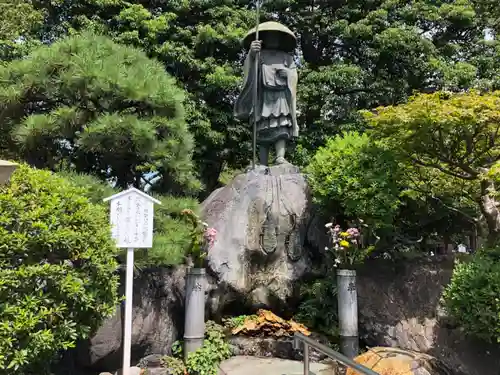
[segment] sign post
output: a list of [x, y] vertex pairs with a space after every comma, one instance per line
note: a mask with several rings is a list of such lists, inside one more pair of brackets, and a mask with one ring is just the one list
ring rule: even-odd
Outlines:
[[123, 335], [123, 375], [130, 375], [131, 351], [132, 321], [133, 278], [134, 258], [134, 249], [139, 248], [151, 248], [153, 243], [153, 222], [154, 204], [161, 204], [160, 202], [134, 187], [104, 199], [104, 202], [110, 201], [110, 220], [112, 228], [112, 237], [116, 242], [117, 248], [127, 248], [126, 275], [125, 310], [125, 324]]

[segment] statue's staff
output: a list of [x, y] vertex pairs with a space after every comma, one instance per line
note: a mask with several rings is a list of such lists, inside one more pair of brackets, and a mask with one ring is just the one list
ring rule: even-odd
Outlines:
[[[260, 51], [255, 54], [254, 58], [255, 70], [254, 82], [253, 99], [253, 110], [254, 114], [253, 131], [253, 148], [252, 169], [255, 169], [256, 161], [256, 153], [257, 131], [257, 125], [258, 115], [257, 111], [258, 103], [258, 93], [259, 73]], [[256, 17], [255, 40], [259, 42], [259, 34], [260, 12], [260, 0], [256, 0]]]
[[[248, 51], [245, 58], [243, 87], [234, 104], [234, 115], [236, 119], [246, 122], [249, 127], [253, 128], [253, 156], [250, 162], [249, 170], [257, 170], [257, 162], [264, 166], [269, 166], [269, 154], [272, 147], [276, 153], [276, 164], [283, 164], [288, 163], [285, 158], [287, 142], [290, 142], [299, 135], [299, 130], [296, 113], [297, 82], [298, 78], [297, 69], [293, 53], [297, 46], [297, 39], [293, 32], [285, 26], [275, 21], [259, 22], [260, 11], [265, 3], [261, 0], [260, 5], [255, 1], [257, 12], [257, 25], [247, 32], [242, 41], [244, 48]], [[257, 154], [257, 145], [259, 149]]]

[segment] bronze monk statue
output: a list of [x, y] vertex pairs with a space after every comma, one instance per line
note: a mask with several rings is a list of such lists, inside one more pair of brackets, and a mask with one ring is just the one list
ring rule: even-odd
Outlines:
[[[287, 142], [298, 136], [299, 130], [297, 122], [296, 105], [297, 82], [298, 76], [293, 54], [297, 42], [294, 33], [286, 27], [276, 22], [266, 22], [259, 25], [259, 40], [255, 40], [256, 29], [250, 30], [244, 39], [243, 43], [248, 52], [244, 66], [244, 82], [242, 90], [235, 104], [234, 111], [235, 117], [244, 121], [248, 121], [252, 127], [254, 123], [253, 104], [253, 95], [255, 75], [258, 75], [257, 125], [257, 143], [259, 150], [259, 160], [261, 165], [268, 166], [269, 149], [274, 145], [276, 153], [276, 164], [287, 163], [285, 157]], [[257, 72], [255, 68], [255, 61], [256, 56], [260, 57]]]

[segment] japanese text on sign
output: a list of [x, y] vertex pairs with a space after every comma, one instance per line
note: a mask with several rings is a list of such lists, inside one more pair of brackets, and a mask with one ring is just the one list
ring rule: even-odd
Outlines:
[[153, 236], [153, 207], [154, 201], [149, 199], [148, 196], [131, 191], [130, 193], [111, 199], [111, 214], [112, 236], [116, 241], [118, 247], [125, 248], [151, 248]]

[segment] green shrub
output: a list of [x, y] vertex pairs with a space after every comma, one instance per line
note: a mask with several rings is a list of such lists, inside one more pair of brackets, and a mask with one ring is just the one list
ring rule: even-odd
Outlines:
[[155, 211], [154, 224], [155, 236], [153, 240], [153, 248], [147, 251], [147, 256], [140, 260], [147, 264], [162, 265], [177, 265], [182, 263], [190, 245], [191, 241], [191, 229], [184, 221], [180, 214], [183, 209], [187, 209], [198, 210], [198, 203], [195, 199], [182, 197], [154, 195], [156, 198], [161, 201], [161, 205], [155, 205]]
[[443, 298], [448, 313], [458, 324], [464, 328], [467, 334], [474, 335], [487, 341], [500, 343], [500, 258], [498, 250], [482, 251], [474, 256], [468, 261], [457, 261], [450, 284], [444, 289]]
[[[206, 321], [205, 337], [203, 347], [189, 354], [185, 364], [187, 373], [191, 375], [217, 375], [219, 364], [224, 360], [230, 357], [231, 353], [229, 345], [227, 342], [224, 327], [212, 321]], [[172, 351], [172, 355], [177, 358], [182, 358], [183, 354], [183, 349], [182, 351], [183, 342], [177, 341], [173, 344]]]
[[45, 375], [51, 362], [60, 351], [73, 347], [78, 339], [86, 338], [99, 326], [102, 320], [113, 313], [118, 302], [116, 267], [115, 257], [117, 252], [110, 235], [109, 220], [104, 207], [92, 204], [83, 196], [84, 191], [68, 181], [47, 171], [36, 170], [23, 165], [13, 174], [10, 184], [0, 187], [0, 302], [0, 373]]
[[367, 135], [350, 132], [330, 139], [325, 147], [321, 147], [316, 153], [306, 169], [315, 202], [327, 213], [335, 212], [337, 214], [342, 213], [350, 217], [362, 219], [376, 227], [390, 225], [399, 208], [400, 202], [400, 187], [399, 182], [401, 178], [398, 163], [391, 151], [387, 150], [379, 144], [375, 144]]
[[84, 195], [93, 203], [99, 205], [109, 206], [109, 204], [104, 204], [103, 199], [115, 194], [119, 192], [119, 189], [115, 189], [111, 184], [105, 182], [91, 175], [87, 174], [77, 173], [73, 171], [62, 171], [57, 173], [61, 177], [70, 181], [72, 184], [81, 188], [85, 191]]
[[[184, 364], [181, 359], [168, 356], [164, 356], [163, 358], [162, 356], [161, 363], [163, 368], [167, 369], [169, 375], [182, 375], [186, 374], [186, 369]], [[148, 373], [146, 370], [146, 375], [148, 375]]]
[[188, 374], [197, 375], [217, 375], [218, 371], [218, 365], [224, 360], [230, 357], [230, 349], [225, 337], [224, 328], [209, 320], [206, 325], [205, 339], [204, 342], [203, 347], [194, 352], [189, 354], [186, 363], [186, 367]]

